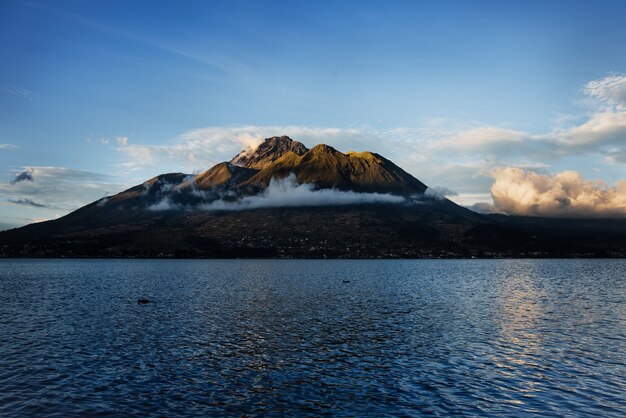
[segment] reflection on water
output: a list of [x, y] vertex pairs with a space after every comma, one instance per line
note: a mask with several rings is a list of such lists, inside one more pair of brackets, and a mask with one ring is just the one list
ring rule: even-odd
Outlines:
[[524, 367], [536, 354], [541, 352], [543, 343], [543, 336], [540, 325], [543, 319], [546, 300], [545, 289], [542, 288], [541, 281], [536, 262], [531, 260], [505, 260], [503, 266], [496, 271], [497, 277], [497, 301], [499, 309], [495, 313], [494, 318], [497, 320], [501, 338], [508, 348], [497, 354], [505, 357], [500, 364], [500, 368], [509, 363]]
[[[45, 414], [74, 415], [106, 414], [191, 415], [333, 414], [360, 415], [514, 415], [538, 413], [583, 416], [625, 416], [626, 354], [625, 260], [314, 261], [20, 260], [2, 260], [0, 264], [0, 416]], [[139, 295], [152, 300], [148, 305], [137, 305]]]

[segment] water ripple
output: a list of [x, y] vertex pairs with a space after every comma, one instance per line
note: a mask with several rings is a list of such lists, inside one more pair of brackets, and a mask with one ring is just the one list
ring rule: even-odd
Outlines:
[[[0, 272], [0, 416], [165, 415], [365, 415], [506, 416], [517, 415], [626, 416], [626, 283], [623, 276], [626, 260], [323, 261], [2, 260]], [[136, 298], [147, 297], [152, 303], [139, 305]]]

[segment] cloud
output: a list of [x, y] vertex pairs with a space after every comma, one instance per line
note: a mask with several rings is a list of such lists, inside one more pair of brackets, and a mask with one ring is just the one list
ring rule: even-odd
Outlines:
[[626, 75], [612, 75], [602, 79], [590, 81], [585, 87], [584, 91], [588, 96], [596, 98], [610, 105], [622, 107], [626, 104]]
[[554, 138], [548, 138], [548, 142], [553, 144], [557, 147], [557, 151], [562, 154], [571, 154], [581, 150], [602, 151], [601, 147], [610, 145], [621, 146], [624, 144], [626, 137], [626, 108], [621, 109], [615, 108], [595, 113], [588, 120], [581, 124], [562, 131], [554, 133]]
[[[110, 142], [109, 138], [101, 138], [99, 141], [100, 144], [106, 145], [110, 143]], [[127, 144], [127, 141], [126, 142]]]
[[127, 170], [132, 171], [156, 168], [167, 171], [183, 171], [188, 172], [203, 171], [217, 163], [230, 160], [242, 150], [253, 150], [267, 137], [286, 135], [307, 145], [312, 146], [322, 142], [343, 145], [346, 152], [353, 148], [362, 149], [361, 145], [371, 145], [370, 149], [380, 143], [380, 136], [366, 130], [306, 127], [298, 126], [262, 126], [248, 125], [232, 127], [210, 127], [193, 130], [185, 133], [165, 145], [154, 145], [132, 144], [127, 141], [123, 144], [118, 143], [117, 151], [123, 154], [124, 160], [121, 166]]
[[529, 136], [522, 132], [495, 127], [486, 126], [469, 129], [455, 134], [450, 138], [430, 145], [432, 149], [453, 147], [458, 150], [487, 151], [499, 150], [504, 151], [512, 146], [517, 147], [526, 145], [525, 143], [529, 140]]
[[608, 153], [606, 157], [606, 161], [611, 164], [626, 164], [626, 150], [622, 151], [612, 151]]
[[0, 143], [0, 149], [14, 149], [18, 148], [17, 146], [12, 144]]
[[565, 217], [626, 217], [626, 181], [619, 181], [616, 187], [608, 187], [603, 181], [592, 181], [583, 179], [579, 173], [574, 171], [566, 171], [552, 175], [543, 175], [519, 168], [507, 167], [493, 171], [494, 182], [491, 188], [491, 192], [495, 208], [508, 214], [530, 216]]
[[455, 132], [449, 132], [447, 136], [430, 142], [427, 146], [431, 151], [445, 151], [455, 153], [466, 153], [503, 158], [522, 156], [547, 160], [555, 160], [566, 156], [579, 155], [584, 152], [591, 152], [606, 155], [610, 147], [623, 151], [626, 138], [626, 76], [610, 76], [587, 83], [583, 91], [589, 98], [597, 101], [593, 110], [582, 122], [574, 123], [575, 118], [561, 118], [560, 122], [569, 122], [564, 126], [559, 125], [544, 133], [532, 133], [493, 126], [474, 126]]
[[184, 208], [174, 203], [173, 203], [169, 197], [164, 198], [158, 202], [152, 205], [148, 206], [148, 210], [155, 211], [159, 211], [180, 210]]
[[[120, 147], [124, 147], [128, 145], [128, 138], [124, 136], [117, 136], [115, 139], [118, 146]], [[108, 139], [107, 142], [105, 143], [108, 143]]]
[[425, 192], [424, 194], [427, 196], [433, 197], [438, 199], [442, 199], [449, 196], [458, 196], [458, 193], [448, 188], [439, 186], [437, 187], [428, 187]]
[[47, 206], [43, 204], [37, 203], [30, 199], [23, 198], [21, 199], [8, 199], [8, 202], [15, 204], [21, 205], [30, 206], [38, 208], [46, 208]]
[[31, 166], [29, 167], [21, 167], [13, 171], [13, 181], [5, 183], [0, 183], [0, 195], [5, 196], [14, 203], [28, 205], [27, 201], [35, 202], [35, 195], [37, 204], [43, 206], [29, 205], [34, 208], [53, 209], [64, 211], [71, 211], [100, 198], [107, 192], [118, 192], [124, 187], [116, 182], [109, 176], [91, 172], [71, 169], [62, 167]]
[[490, 203], [486, 202], [478, 202], [466, 207], [469, 209], [475, 212], [485, 214], [504, 214], [504, 212]]
[[29, 168], [25, 170], [16, 175], [15, 175], [14, 179], [10, 182], [13, 185], [20, 182], [26, 181], [30, 181], [30, 182], [34, 181], [33, 175], [33, 171], [35, 171], [31, 168]]
[[243, 146], [244, 150], [248, 150], [250, 152], [254, 152], [263, 141], [265, 139], [261, 135], [257, 134], [253, 134], [246, 132], [239, 134], [233, 139], [238, 142]]
[[4, 86], [0, 86], [0, 93], [25, 98], [30, 98], [35, 94], [31, 91], [14, 85], [2, 85]]
[[192, 209], [197, 209], [209, 211], [235, 211], [262, 208], [293, 207], [308, 207], [338, 205], [347, 205], [373, 203], [418, 203], [418, 198], [410, 201], [403, 197], [391, 194], [369, 193], [360, 193], [352, 191], [342, 191], [334, 189], [316, 189], [313, 184], [297, 184], [296, 175], [292, 174], [283, 179], [272, 178], [269, 185], [260, 195], [246, 196], [238, 200], [231, 200], [219, 199], [190, 208], [173, 203], [169, 196], [165, 197], [156, 204], [149, 206], [149, 210], [158, 211]]

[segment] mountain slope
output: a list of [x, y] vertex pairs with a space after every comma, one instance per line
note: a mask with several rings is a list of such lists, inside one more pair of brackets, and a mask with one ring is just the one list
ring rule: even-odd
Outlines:
[[178, 187], [181, 190], [196, 187], [203, 190], [208, 190], [216, 187], [232, 185], [236, 185], [248, 179], [257, 173], [257, 170], [245, 167], [237, 166], [231, 163], [225, 162], [218, 164], [206, 171], [200, 174], [188, 179]]

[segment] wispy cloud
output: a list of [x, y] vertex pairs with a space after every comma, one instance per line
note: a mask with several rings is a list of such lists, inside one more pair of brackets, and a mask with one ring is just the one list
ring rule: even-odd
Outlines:
[[152, 145], [134, 144], [127, 140], [124, 144], [118, 141], [117, 150], [124, 155], [125, 159], [121, 166], [130, 171], [134, 171], [152, 167], [174, 171], [202, 171], [217, 163], [230, 160], [243, 149], [256, 146], [265, 138], [278, 135], [286, 135], [310, 145], [314, 145], [323, 142], [334, 144], [341, 143], [345, 148], [366, 142], [373, 145], [377, 142], [375, 135], [364, 130], [352, 129], [321, 128], [297, 126], [261, 126], [250, 125], [231, 127], [210, 127], [193, 130], [185, 133], [167, 144], [161, 145]]
[[[128, 144], [128, 137], [124, 136], [117, 136], [115, 139], [118, 146], [121, 147], [126, 147]], [[108, 144], [108, 139], [107, 142]]]
[[86, 27], [154, 49], [169, 53], [187, 60], [206, 65], [226, 75], [241, 80], [248, 80], [254, 72], [253, 67], [234, 58], [232, 58], [242, 51], [224, 52], [225, 46], [224, 40], [216, 40], [204, 38], [191, 42], [189, 34], [184, 45], [124, 28], [110, 25], [68, 12], [56, 7], [40, 3], [29, 3], [33, 7], [38, 7]]
[[103, 196], [107, 193], [118, 193], [124, 186], [118, 183], [111, 177], [97, 173], [60, 167], [31, 166], [14, 169], [11, 174], [12, 180], [0, 184], [0, 195], [7, 197], [11, 203], [26, 205], [36, 208], [66, 211], [74, 210]]
[[8, 202], [19, 205], [30, 206], [38, 208], [46, 208], [47, 206], [43, 204], [39, 203], [36, 202], [30, 199], [24, 198], [20, 198], [22, 199], [8, 199]]
[[24, 98], [31, 98], [35, 95], [32, 91], [10, 84], [6, 85], [0, 85], [0, 93], [13, 96]]
[[610, 152], [623, 151], [626, 137], [626, 76], [609, 76], [586, 84], [584, 91], [589, 98], [596, 101], [594, 110], [583, 122], [564, 125], [560, 124], [548, 132], [537, 134], [490, 126], [481, 126], [462, 131], [445, 139], [429, 144], [431, 150], [439, 149], [456, 152], [460, 151], [504, 157], [514, 155], [521, 155], [554, 160], [566, 156], [589, 152], [607, 155]]
[[597, 80], [590, 81], [585, 87], [586, 94], [610, 105], [619, 107], [623, 109], [626, 105], [626, 75], [613, 75]]
[[6, 150], [13, 149], [17, 149], [18, 147], [16, 145], [4, 143], [0, 143], [0, 150], [3, 149], [8, 149]]

